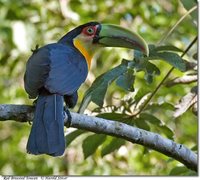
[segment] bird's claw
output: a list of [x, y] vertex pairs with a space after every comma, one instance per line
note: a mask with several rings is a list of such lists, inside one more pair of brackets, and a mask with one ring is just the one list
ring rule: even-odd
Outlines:
[[38, 43], [35, 47], [35, 49], [31, 49], [32, 52], [34, 53], [38, 51], [39, 47]]
[[27, 120], [28, 124], [31, 125], [32, 125], [32, 124], [31, 120]]
[[67, 107], [64, 107], [64, 110], [67, 116], [66, 128], [67, 126], [69, 128], [71, 126], [71, 122], [72, 118], [70, 112]]

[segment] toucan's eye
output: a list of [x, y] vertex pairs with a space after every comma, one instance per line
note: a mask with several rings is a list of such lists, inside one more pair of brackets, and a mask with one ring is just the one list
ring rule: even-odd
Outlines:
[[82, 31], [87, 35], [91, 35], [95, 34], [95, 27], [89, 26], [91, 27], [87, 27]]
[[87, 33], [89, 34], [93, 34], [94, 33], [94, 29], [90, 27], [87, 29]]

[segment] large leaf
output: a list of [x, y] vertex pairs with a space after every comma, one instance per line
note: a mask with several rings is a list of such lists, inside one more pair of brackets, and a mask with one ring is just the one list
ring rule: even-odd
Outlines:
[[101, 155], [102, 157], [114, 151], [119, 149], [122, 145], [124, 145], [126, 141], [124, 139], [113, 137], [110, 143], [108, 144], [104, 147], [103, 148], [101, 152]]
[[128, 91], [129, 91], [133, 92], [134, 90], [133, 84], [135, 79], [135, 76], [133, 74], [134, 71], [132, 69], [128, 69], [124, 74], [120, 75], [116, 82], [117, 85]]
[[69, 146], [72, 141], [76, 139], [76, 138], [82, 134], [88, 132], [84, 130], [76, 130], [72, 132], [68, 134], [67, 134], [65, 138], [66, 138], [66, 146]]
[[161, 126], [157, 126], [157, 130], [158, 129], [165, 135], [166, 135], [167, 138], [171, 139], [175, 138], [172, 136], [174, 136], [174, 132], [168, 127], [165, 125], [159, 125]]
[[184, 62], [182, 58], [177, 54], [172, 52], [164, 52], [160, 53], [157, 53], [157, 56], [164, 60], [170, 64], [174, 67], [180, 70], [181, 71], [185, 71], [186, 67]]
[[158, 51], [169, 51], [180, 52], [184, 52], [182, 50], [174, 46], [170, 45], [165, 45], [167, 46], [161, 46], [155, 47], [154, 51], [160, 52]]
[[146, 119], [140, 118], [133, 120], [134, 124], [139, 128], [149, 131], [150, 130], [150, 126], [147, 124]]
[[96, 134], [88, 136], [86, 139], [85, 138], [82, 145], [84, 156], [85, 159], [94, 153], [99, 146], [105, 141], [106, 137], [106, 135], [104, 134]]
[[[172, 46], [162, 46], [156, 47], [153, 45], [148, 46], [151, 48], [150, 54], [149, 57], [147, 57], [143, 58], [143, 61], [156, 60], [163, 60], [167, 62], [173, 66], [174, 67], [180, 70], [180, 71], [184, 71], [186, 70], [186, 66], [185, 62], [179, 55], [174, 52], [169, 52], [167, 51], [172, 51], [173, 48], [173, 51], [178, 51], [179, 49], [175, 47], [172, 48]], [[164, 51], [164, 48], [166, 52], [161, 52]]]
[[121, 64], [98, 77], [93, 83], [91, 87], [87, 90], [81, 103], [79, 110], [80, 113], [83, 113], [91, 101], [98, 105], [99, 106], [103, 106], [104, 99], [108, 86], [117, 78], [121, 75], [126, 72], [127, 68], [128, 61], [124, 60], [123, 60]]
[[[140, 120], [141, 118], [142, 122], [145, 122], [150, 124], [150, 127], [152, 127], [158, 130], [168, 137], [168, 138], [173, 139], [174, 134], [172, 130], [170, 128], [163, 124], [161, 120], [154, 116], [150, 114], [144, 113], [142, 113], [139, 119]], [[147, 127], [145, 124], [144, 127]]]
[[148, 122], [154, 125], [161, 125], [162, 124], [161, 120], [160, 120], [154, 116], [150, 114], [144, 113], [143, 112], [140, 116], [141, 118], [146, 120]]
[[184, 61], [178, 54], [171, 52], [161, 52], [157, 53], [157, 51], [155, 54], [155, 51], [152, 55], [152, 56], [144, 58], [144, 60], [163, 60], [167, 62], [173, 66], [174, 67], [180, 70], [180, 71], [184, 71], [186, 70], [186, 66]]
[[153, 78], [155, 75], [159, 75], [160, 73], [160, 71], [157, 66], [152, 63], [148, 61], [149, 57], [145, 58], [139, 59], [135, 59], [132, 63], [130, 63], [131, 65], [130, 66], [135, 69], [135, 70], [139, 72], [140, 71], [144, 71], [145, 73], [145, 79], [149, 84], [152, 83], [153, 79]]

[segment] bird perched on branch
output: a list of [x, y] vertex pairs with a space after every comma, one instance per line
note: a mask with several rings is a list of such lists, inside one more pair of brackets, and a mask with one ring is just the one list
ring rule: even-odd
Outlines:
[[[144, 40], [139, 35], [121, 27], [107, 24], [103, 24], [96, 22], [90, 22], [85, 24], [84, 24], [77, 27], [65, 35], [56, 43], [46, 45], [33, 51], [32, 55], [29, 59], [26, 66], [26, 70], [24, 78], [25, 89], [31, 99], [37, 98], [32, 128], [29, 137], [27, 145], [27, 152], [31, 154], [47, 154], [53, 156], [59, 156], [63, 154], [65, 149], [64, 126], [64, 122], [65, 114], [67, 114], [70, 120], [70, 114], [68, 108], [72, 108], [76, 105], [78, 97], [77, 91], [86, 78], [91, 65], [92, 57], [97, 50], [102, 47], [121, 47], [139, 50], [148, 55], [148, 48]], [[64, 101], [65, 103], [65, 109], [64, 106]]]

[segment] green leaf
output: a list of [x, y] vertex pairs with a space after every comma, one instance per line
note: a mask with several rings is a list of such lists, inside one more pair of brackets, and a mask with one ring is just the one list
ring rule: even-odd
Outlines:
[[[146, 113], [142, 113], [139, 119], [138, 118], [138, 122], [140, 119], [141, 123], [141, 126], [146, 127], [146, 123], [148, 125], [147, 123], [149, 123], [154, 126], [154, 127], [162, 132], [167, 137], [171, 139], [173, 139], [174, 134], [172, 130], [165, 125], [163, 125], [161, 120], [154, 116], [150, 114]], [[143, 122], [144, 124], [144, 125], [142, 124]], [[143, 129], [145, 129], [144, 127]], [[148, 130], [147, 128], [146, 130]]]
[[177, 175], [186, 175], [184, 174], [188, 173], [189, 170], [187, 170], [189, 169], [184, 166], [180, 166], [182, 167], [176, 167], [171, 170], [169, 174], [170, 175], [174, 175], [172, 176]]
[[173, 107], [175, 106], [167, 102], [165, 102], [160, 104], [156, 103], [153, 103], [147, 106], [147, 109], [156, 110], [161, 109], [174, 111], [175, 108]]
[[150, 114], [147, 113], [143, 113], [139, 116], [143, 119], [146, 119], [144, 120], [154, 125], [161, 125], [162, 124], [161, 120], [160, 120], [154, 116]]
[[147, 63], [146, 64], [146, 70], [145, 75], [145, 79], [150, 85], [153, 81], [154, 74], [155, 75], [159, 75], [160, 74], [160, 70], [153, 64], [149, 62]]
[[147, 57], [137, 60], [136, 58], [135, 61], [134, 60], [132, 64], [131, 62], [131, 67], [134, 68], [135, 68], [135, 70], [139, 72], [140, 71], [144, 71], [145, 73], [145, 79], [149, 84], [152, 83], [153, 79], [153, 78], [155, 75], [159, 75], [160, 73], [160, 71], [157, 66], [150, 62], [148, 60], [152, 58], [153, 59], [152, 57]]
[[113, 112], [117, 111], [118, 107], [114, 105], [106, 105], [108, 106], [101, 107], [97, 107], [92, 110], [92, 112], [99, 113], [97, 114], [102, 113], [106, 112], [104, 113], [109, 112]]
[[104, 147], [103, 148], [101, 152], [101, 155], [102, 157], [114, 151], [119, 149], [122, 145], [124, 145], [126, 141], [124, 139], [113, 137], [110, 143]]
[[76, 139], [76, 138], [82, 134], [88, 132], [84, 130], [76, 130], [72, 132], [65, 136], [66, 142], [66, 146], [69, 146], [72, 141]]
[[127, 116], [126, 114], [114, 113], [115, 112], [111, 113], [102, 113], [97, 115], [97, 117], [98, 117], [110, 120], [121, 121], [124, 117], [128, 117]]
[[103, 113], [96, 116], [99, 117], [110, 120], [124, 123], [132, 126], [134, 125], [134, 120], [133, 122], [132, 117], [130, 120], [129, 115], [125, 114], [114, 113], [114, 112], [112, 113]]
[[147, 94], [151, 92], [151, 89], [148, 87], [142, 88], [144, 87], [140, 88], [134, 98], [135, 101], [137, 102], [143, 97]]
[[150, 126], [147, 124], [146, 119], [144, 119], [140, 117], [140, 118], [134, 120], [134, 124], [139, 128], [144, 129], [148, 131], [150, 130]]
[[161, 126], [157, 126], [157, 127], [161, 132], [167, 136], [167, 138], [172, 139], [173, 139], [174, 133], [170, 128], [165, 125], [159, 125]]
[[180, 70], [181, 71], [185, 71], [186, 68], [185, 63], [181, 57], [177, 54], [172, 52], [164, 52], [160, 53], [157, 53], [157, 55], [158, 57], [172, 65], [174, 67]]
[[81, 113], [83, 113], [91, 101], [98, 105], [99, 106], [103, 106], [104, 99], [108, 86], [117, 78], [125, 72], [126, 72], [127, 68], [128, 61], [124, 60], [123, 60], [121, 64], [118, 66], [114, 68], [103, 74], [97, 78], [96, 79], [91, 86], [86, 92], [80, 106], [79, 111]]
[[154, 52], [156, 47], [154, 44], [148, 44], [149, 52]]
[[85, 138], [82, 145], [84, 156], [85, 159], [94, 153], [99, 146], [105, 141], [106, 137], [106, 135], [104, 134], [96, 134], [88, 136], [86, 139]]
[[117, 85], [128, 91], [129, 91], [133, 92], [134, 90], [133, 84], [135, 79], [135, 76], [133, 75], [133, 71], [132, 69], [128, 69], [124, 74], [120, 75], [116, 82]]
[[161, 51], [171, 51], [180, 52], [184, 52], [182, 50], [176, 47], [171, 45], [166, 45], [168, 46], [159, 46], [154, 49], [154, 50], [158, 52]]
[[191, 150], [194, 151], [198, 151], [198, 146], [196, 145], [192, 147]]

